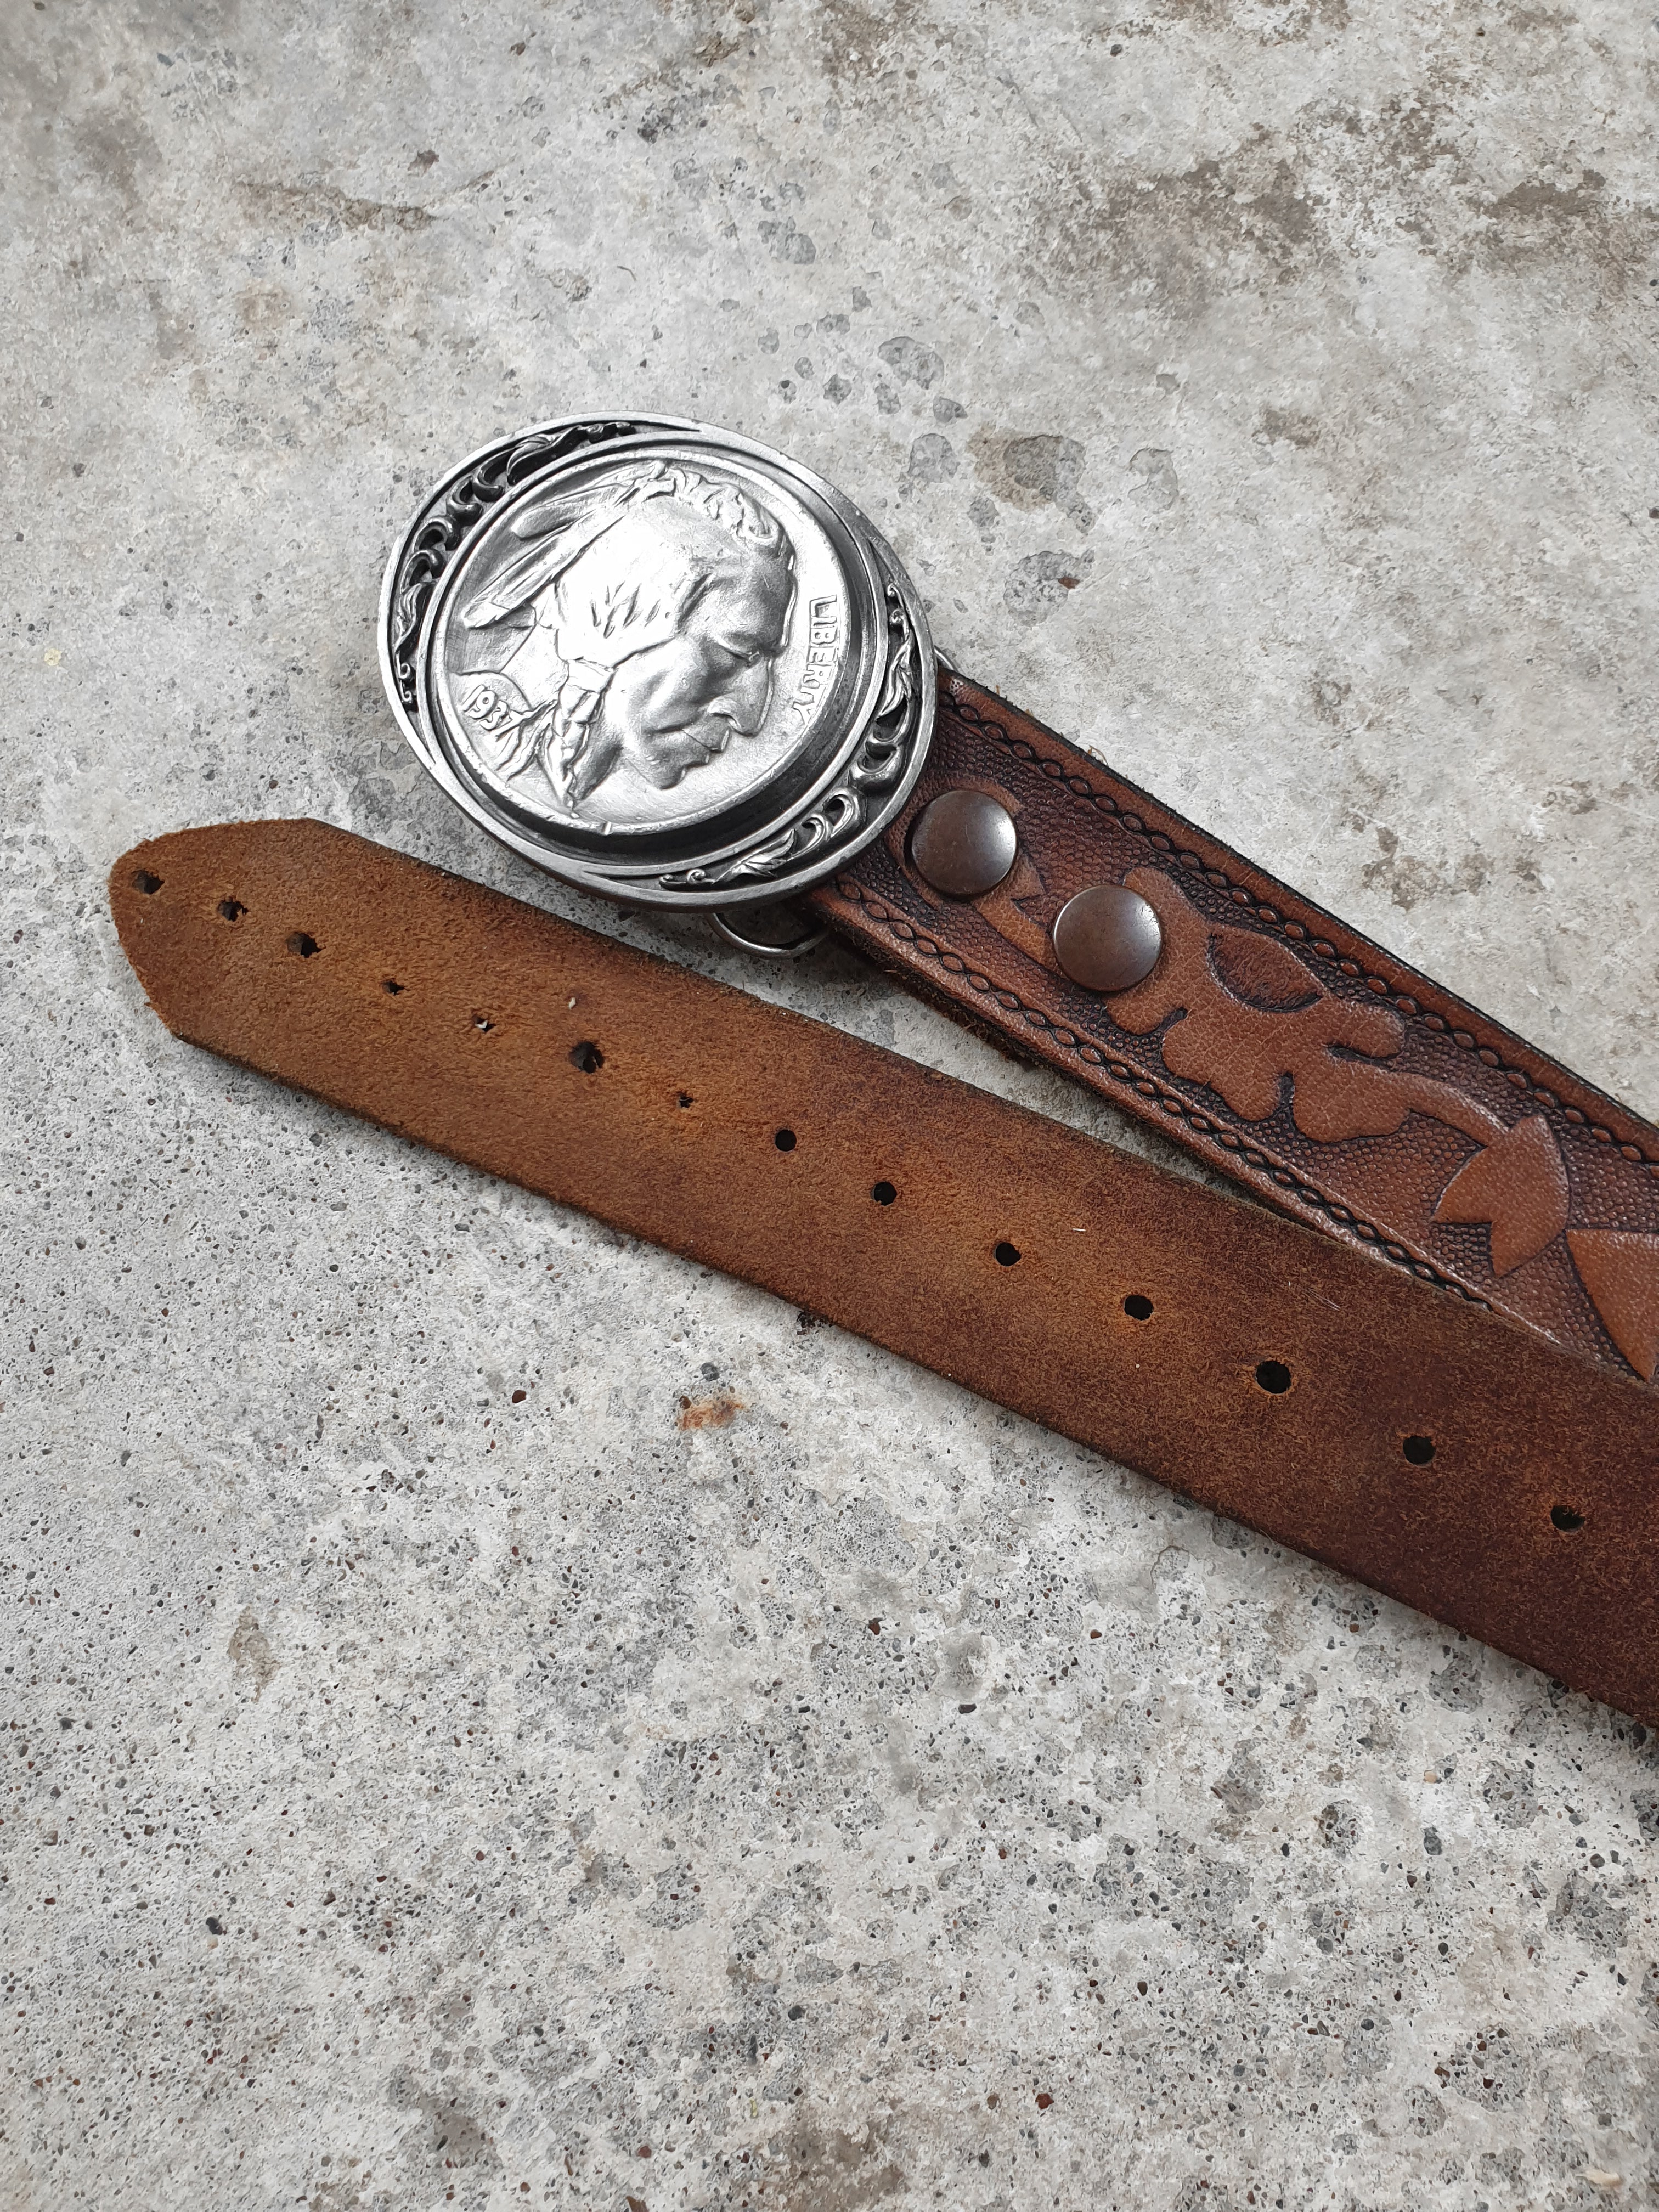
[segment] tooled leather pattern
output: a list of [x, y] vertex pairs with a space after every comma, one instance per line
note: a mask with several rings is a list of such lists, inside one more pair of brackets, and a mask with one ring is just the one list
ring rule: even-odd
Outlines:
[[[1659, 1363], [1659, 1132], [991, 694], [954, 677], [942, 679], [938, 730], [911, 802], [884, 836], [812, 895], [823, 915], [936, 1001], [1079, 1077], [1283, 1210], [1500, 1311], [1622, 1372], [1651, 1379]], [[908, 865], [909, 826], [940, 791], [964, 785], [994, 793], [1016, 817], [1021, 843], [1013, 872], [995, 891], [975, 902], [942, 898]], [[1158, 910], [1164, 946], [1152, 974], [1131, 990], [1105, 997], [1081, 989], [1059, 972], [1048, 936], [1055, 914], [1080, 889], [1125, 882]]]

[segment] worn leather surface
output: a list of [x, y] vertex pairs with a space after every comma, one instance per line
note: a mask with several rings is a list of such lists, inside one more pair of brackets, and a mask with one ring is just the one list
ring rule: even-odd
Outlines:
[[[123, 944], [158, 1014], [180, 1036], [634, 1234], [756, 1283], [1542, 1667], [1568, 1682], [1659, 1724], [1659, 1431], [1649, 1392], [1340, 1242], [1212, 1192], [903, 1059], [326, 826], [301, 820], [189, 830], [135, 848], [113, 870], [110, 896]], [[1429, 1439], [1432, 1460], [1413, 1464], [1406, 1440]], [[212, 1080], [182, 1060], [178, 1082]]]
[[[924, 994], [1127, 1108], [1286, 1212], [1492, 1308], [1623, 1374], [1650, 1380], [1659, 1362], [1659, 1131], [1001, 700], [943, 670], [933, 747], [908, 807], [887, 834], [810, 896], [820, 916]], [[1078, 988], [1059, 970], [1048, 939], [1054, 915], [1073, 894], [1097, 883], [1127, 883], [1158, 909], [1165, 942], [1156, 969], [1134, 988], [1106, 998]], [[962, 785], [992, 792], [1015, 815], [1021, 843], [1013, 872], [994, 892], [971, 902], [940, 896], [908, 864], [908, 829], [939, 792]]]

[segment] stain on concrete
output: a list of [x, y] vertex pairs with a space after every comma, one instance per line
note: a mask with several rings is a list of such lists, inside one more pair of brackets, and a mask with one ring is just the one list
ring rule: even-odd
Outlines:
[[1479, 258], [1488, 265], [1524, 268], [1543, 258], [1568, 254], [1592, 260], [1604, 276], [1617, 282], [1635, 274], [1631, 265], [1632, 252], [1644, 260], [1659, 241], [1659, 211], [1640, 207], [1616, 210], [1606, 193], [1607, 179], [1596, 170], [1585, 169], [1571, 183], [1546, 177], [1528, 177], [1488, 203]]
[[1254, 1811], [1264, 1802], [1267, 1788], [1266, 1778], [1253, 1745], [1248, 1742], [1238, 1746], [1221, 1778], [1211, 1785], [1211, 1792], [1231, 1814], [1237, 1815]]
[[394, 2111], [412, 2112], [419, 2116], [422, 2146], [430, 2165], [441, 2173], [454, 2174], [477, 2168], [498, 2172], [502, 2163], [486, 2123], [457, 2096], [445, 2096], [442, 2087], [426, 2088], [410, 2068], [398, 2068], [387, 2084], [386, 2100]]
[[1347, 680], [1323, 672], [1310, 676], [1309, 692], [1313, 710], [1318, 720], [1332, 727], [1340, 727], [1344, 709], [1352, 693], [1352, 684]]
[[1261, 443], [1285, 442], [1304, 451], [1318, 445], [1321, 434], [1320, 425], [1315, 417], [1292, 410], [1267, 404], [1262, 410], [1254, 436]]
[[1094, 515], [1078, 489], [1087, 460], [1080, 441], [1053, 433], [1024, 434], [983, 430], [976, 431], [968, 444], [979, 479], [999, 501], [1028, 511], [1054, 505], [1085, 532], [1093, 526]]
[[1358, 1841], [1360, 1828], [1358, 1808], [1350, 1801], [1336, 1799], [1322, 1808], [1316, 1825], [1320, 1842], [1328, 1850], [1341, 1856], [1350, 1855]]
[[1171, 453], [1166, 449], [1147, 447], [1138, 449], [1131, 457], [1127, 466], [1133, 481], [1128, 495], [1134, 505], [1147, 513], [1164, 513], [1175, 507], [1180, 496], [1180, 484]]
[[681, 1398], [676, 1417], [676, 1426], [684, 1432], [728, 1426], [744, 1408], [743, 1401], [729, 1393], [719, 1392], [696, 1400], [686, 1396]]
[[760, 236], [775, 258], [799, 265], [810, 264], [816, 259], [816, 247], [812, 238], [797, 226], [792, 216], [782, 219], [763, 222], [758, 228]]
[[924, 0], [890, 0], [890, 5], [866, 5], [863, 0], [824, 0], [811, 10], [810, 20], [817, 40], [817, 62], [831, 86], [843, 92], [855, 92], [881, 76], [896, 54], [902, 54], [918, 27], [926, 23]]
[[792, 2128], [781, 2144], [782, 2203], [788, 2212], [858, 2212], [896, 2199], [905, 2189], [907, 2175], [888, 2148], [890, 2122], [872, 2122], [855, 2132], [817, 2124], [805, 2117]]
[[1478, 1710], [1485, 1701], [1480, 1665], [1476, 1655], [1464, 1649], [1455, 1651], [1447, 1664], [1431, 1677], [1429, 1686], [1430, 1694], [1440, 1704], [1454, 1710], [1467, 1711]]
[[1047, 621], [1057, 608], [1085, 581], [1092, 569], [1094, 556], [1088, 550], [1073, 553], [1047, 548], [1017, 562], [1004, 586], [1003, 603], [1008, 613], [1019, 623], [1030, 627]]
[[907, 471], [911, 480], [925, 483], [937, 483], [955, 477], [960, 465], [951, 442], [940, 433], [924, 433], [912, 442]]
[[982, 548], [988, 551], [995, 544], [1000, 520], [995, 501], [983, 491], [974, 495], [969, 504], [969, 516], [979, 537]]
[[878, 349], [879, 357], [902, 381], [914, 382], [925, 390], [930, 388], [944, 373], [944, 359], [937, 349], [906, 335], [886, 339]]
[[1504, 1828], [1512, 1830], [1526, 1827], [1537, 1817], [1540, 1809], [1532, 1769], [1528, 1765], [1512, 1763], [1494, 1765], [1486, 1774], [1481, 1784], [1482, 1796], [1496, 1821]]
[[256, 1702], [278, 1670], [280, 1664], [251, 1606], [242, 1609], [226, 1650], [235, 1675], [252, 1682]]
[[293, 184], [239, 177], [234, 188], [252, 213], [326, 235], [335, 232], [380, 231], [413, 232], [423, 229], [436, 219], [429, 209], [415, 204], [356, 198], [319, 179]]

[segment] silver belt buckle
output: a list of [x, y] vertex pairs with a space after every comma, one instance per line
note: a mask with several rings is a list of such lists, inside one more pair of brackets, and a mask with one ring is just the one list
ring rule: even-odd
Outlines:
[[[475, 821], [515, 851], [568, 882], [631, 904], [728, 915], [804, 891], [871, 842], [900, 811], [921, 769], [933, 726], [937, 672], [926, 617], [913, 585], [881, 537], [850, 502], [816, 475], [760, 444], [689, 421], [639, 416], [555, 421], [489, 445], [449, 472], [428, 496], [391, 557], [381, 598], [380, 653], [387, 693], [405, 736], [430, 773]], [[752, 939], [739, 922], [726, 933], [757, 951], [795, 951]]]

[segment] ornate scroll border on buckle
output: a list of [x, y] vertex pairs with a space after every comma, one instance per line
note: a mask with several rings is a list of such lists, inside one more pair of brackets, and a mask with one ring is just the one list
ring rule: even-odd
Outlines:
[[415, 717], [418, 702], [418, 644], [424, 617], [436, 586], [464, 540], [490, 509], [544, 469], [577, 452], [600, 448], [614, 441], [640, 434], [649, 424], [621, 419], [577, 422], [553, 434], [534, 432], [491, 447], [440, 493], [430, 511], [420, 520], [405, 544], [391, 592], [389, 657], [397, 697], [407, 714]]

